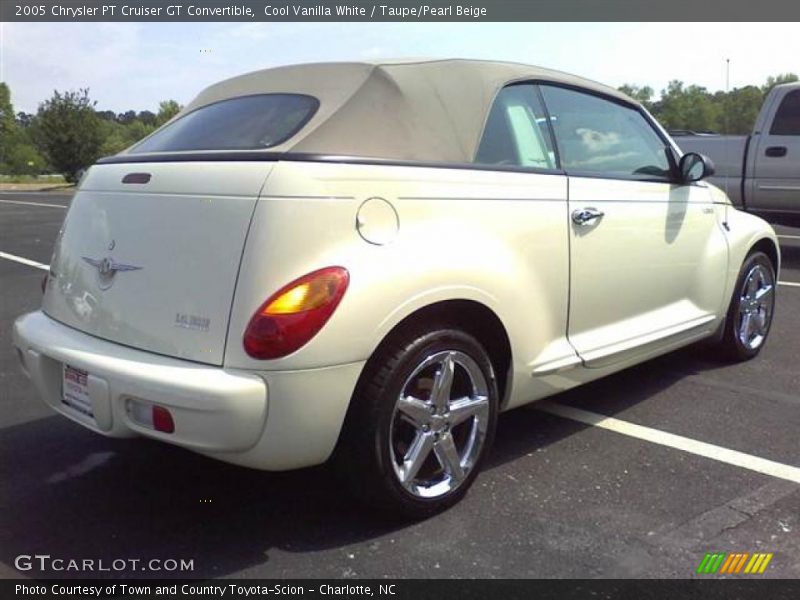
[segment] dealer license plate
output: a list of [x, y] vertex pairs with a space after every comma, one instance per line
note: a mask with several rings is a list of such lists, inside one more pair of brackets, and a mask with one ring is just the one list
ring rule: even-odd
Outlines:
[[88, 387], [88, 372], [63, 364], [62, 393], [62, 402], [71, 408], [89, 417], [94, 417], [91, 400]]

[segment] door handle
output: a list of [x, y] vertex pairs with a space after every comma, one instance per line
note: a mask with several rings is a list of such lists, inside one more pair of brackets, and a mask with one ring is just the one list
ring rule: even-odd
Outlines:
[[787, 152], [787, 148], [784, 146], [773, 146], [766, 148], [765, 152], [766, 156], [771, 157], [782, 157], [786, 156]]
[[594, 221], [604, 216], [604, 212], [591, 207], [574, 210], [571, 215], [572, 221], [577, 225], [585, 226], [590, 224]]

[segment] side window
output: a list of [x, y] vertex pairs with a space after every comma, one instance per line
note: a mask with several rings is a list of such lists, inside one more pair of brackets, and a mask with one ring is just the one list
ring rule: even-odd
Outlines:
[[553, 86], [540, 86], [550, 115], [563, 169], [579, 172], [637, 179], [671, 179], [671, 169], [665, 150], [665, 144], [639, 111], [593, 95]]
[[800, 90], [796, 90], [787, 94], [782, 101], [779, 107], [770, 130], [770, 135], [800, 135]]
[[529, 84], [510, 85], [501, 90], [497, 96], [488, 116], [474, 162], [480, 164], [531, 167], [546, 169], [556, 169], [555, 154], [553, 150], [544, 112], [534, 86]]

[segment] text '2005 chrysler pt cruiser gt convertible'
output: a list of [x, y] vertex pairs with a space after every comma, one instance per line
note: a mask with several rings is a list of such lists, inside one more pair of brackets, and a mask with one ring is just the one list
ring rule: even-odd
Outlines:
[[613, 89], [568, 74], [517, 64], [460, 59], [409, 62], [312, 64], [269, 69], [236, 77], [207, 88], [169, 123], [121, 154], [101, 160], [84, 175], [57, 240], [41, 310], [18, 318], [13, 332], [19, 359], [46, 404], [95, 432], [116, 437], [144, 435], [232, 463], [267, 470], [285, 470], [323, 463], [332, 457], [376, 505], [417, 518], [449, 506], [465, 495], [491, 445], [498, 414], [705, 338], [734, 361], [754, 357], [763, 346], [772, 320], [779, 255], [775, 233], [764, 221], [734, 209], [721, 191], [701, 180], [714, 168], [701, 154], [684, 154], [641, 106]]

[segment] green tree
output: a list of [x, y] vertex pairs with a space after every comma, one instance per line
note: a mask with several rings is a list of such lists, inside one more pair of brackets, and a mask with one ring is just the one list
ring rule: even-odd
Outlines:
[[139, 141], [154, 131], [156, 127], [154, 123], [148, 123], [147, 121], [155, 121], [155, 115], [149, 113], [154, 116], [150, 120], [145, 114], [145, 120], [141, 120], [137, 118], [123, 124], [116, 121], [109, 121], [105, 120], [102, 122], [103, 142], [100, 151], [101, 156], [106, 156], [118, 153]]
[[54, 169], [62, 173], [67, 181], [74, 182], [80, 170], [89, 166], [100, 156], [100, 149], [103, 142], [103, 132], [99, 118], [94, 109], [95, 103], [89, 97], [87, 88], [76, 91], [69, 91], [62, 93], [55, 91], [53, 97], [40, 105], [34, 125], [34, 139], [39, 149]]
[[649, 86], [640, 87], [635, 85], [625, 84], [617, 88], [623, 93], [629, 96], [643, 105], [649, 110], [652, 108], [652, 99], [655, 91]]
[[97, 111], [97, 115], [103, 120], [108, 121], [116, 121], [117, 117], [116, 113], [107, 109], [106, 111]]
[[117, 121], [122, 124], [126, 125], [134, 121], [137, 117], [136, 112], [132, 110], [129, 110], [124, 113], [120, 113], [117, 117]]
[[10, 152], [17, 141], [17, 134], [18, 130], [14, 110], [11, 101], [10, 90], [8, 86], [5, 82], [0, 82], [0, 170], [8, 170], [8, 160]]
[[161, 101], [159, 105], [159, 111], [156, 117], [156, 124], [160, 126], [167, 122], [179, 112], [183, 108], [180, 104], [174, 100]]
[[103, 142], [100, 149], [100, 156], [108, 156], [119, 153], [128, 146], [125, 126], [113, 120], [106, 120], [104, 119], [101, 124]]
[[765, 93], [769, 91], [776, 85], [784, 83], [789, 83], [796, 82], [800, 80], [796, 74], [792, 73], [786, 73], [784, 74], [780, 74], [776, 76], [768, 76], [766, 84], [761, 88]]
[[721, 129], [723, 133], [728, 134], [740, 135], [749, 134], [752, 130], [763, 103], [764, 95], [761, 89], [755, 86], [751, 85], [741, 88], [737, 88], [721, 95], [720, 109], [722, 125]]
[[6, 167], [8, 172], [13, 175], [36, 175], [41, 173], [46, 168], [46, 163], [33, 144], [24, 141], [14, 145], [10, 150], [6, 158]]
[[137, 120], [142, 123], [149, 126], [155, 125], [156, 121], [157, 115], [150, 111], [146, 110], [144, 111], [140, 111], [137, 115]]
[[30, 126], [34, 117], [34, 115], [27, 113], [21, 111], [17, 113], [16, 121], [20, 128], [26, 128]]
[[661, 98], [657, 105], [657, 116], [663, 125], [669, 129], [685, 129], [697, 131], [719, 131], [721, 110], [713, 101], [712, 97], [704, 87], [693, 85], [685, 87], [682, 81], [674, 80], [669, 82], [667, 89], [662, 91]]

